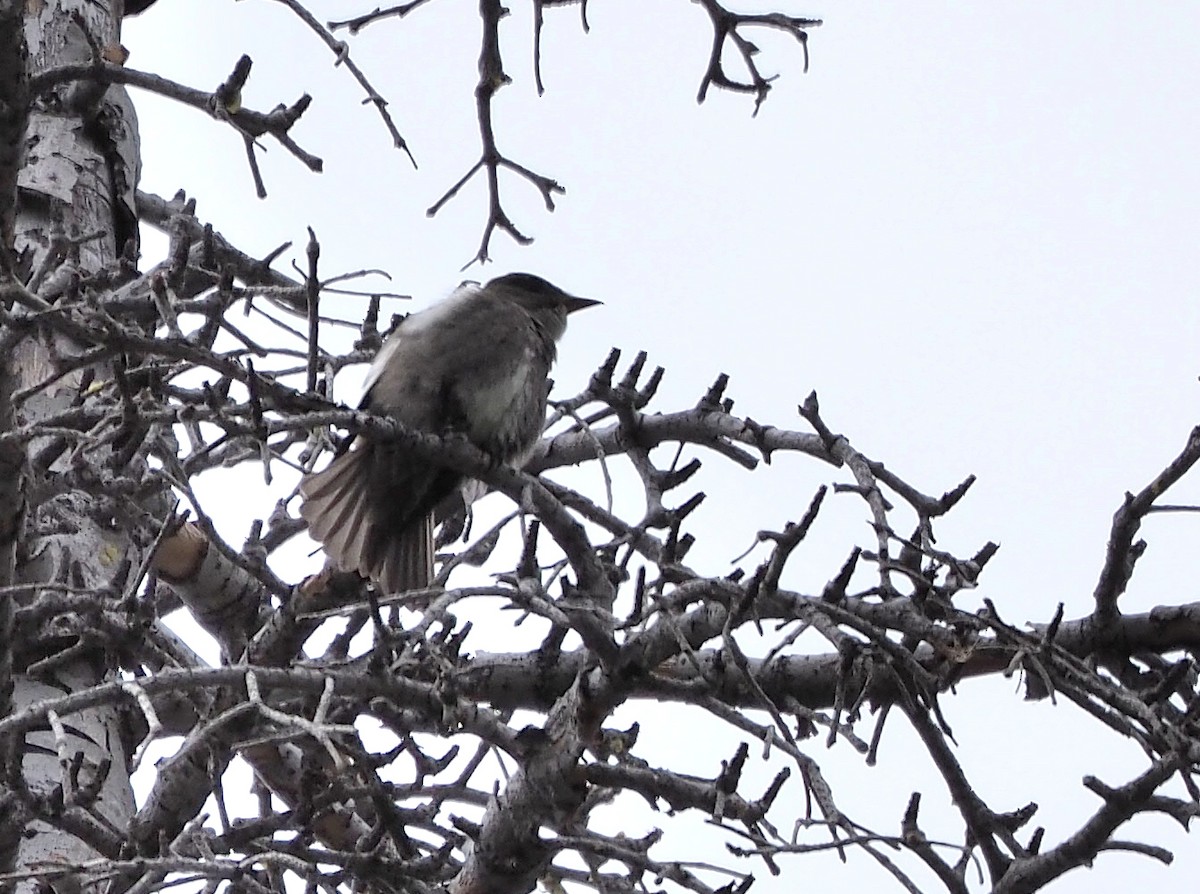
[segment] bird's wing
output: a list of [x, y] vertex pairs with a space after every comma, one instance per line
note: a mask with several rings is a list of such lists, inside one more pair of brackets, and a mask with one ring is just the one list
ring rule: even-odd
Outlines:
[[489, 430], [546, 374], [552, 355], [547, 358], [527, 313], [510, 302], [467, 285], [440, 304], [407, 318], [383, 346], [366, 378], [367, 394], [362, 405], [376, 412], [385, 413], [414, 428], [436, 431], [457, 427], [480, 443], [472, 429]]
[[387, 370], [394, 367], [397, 361], [406, 365], [439, 347], [445, 341], [444, 334], [458, 327], [446, 326], [447, 322], [468, 312], [479, 292], [479, 284], [467, 282], [463, 284], [444, 300], [426, 309], [408, 315], [385, 342], [371, 364], [363, 384], [364, 404], [369, 397], [370, 392]]

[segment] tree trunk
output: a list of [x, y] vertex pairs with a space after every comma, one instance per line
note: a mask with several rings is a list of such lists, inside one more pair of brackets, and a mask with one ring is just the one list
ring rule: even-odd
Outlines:
[[[6, 624], [11, 628], [14, 608], [60, 600], [60, 609], [36, 613], [41, 620], [19, 624], [13, 637], [4, 637], [13, 685], [10, 710], [18, 711], [33, 702], [86, 688], [115, 673], [114, 645], [105, 635], [105, 613], [127, 610], [133, 572], [142, 565], [142, 554], [117, 494], [121, 477], [145, 465], [141, 457], [124, 455], [114, 444], [89, 443], [59, 424], [60, 434], [29, 441], [0, 459], [5, 475], [0, 501], [5, 562], [0, 567], [3, 583], [16, 585], [4, 596]], [[132, 197], [136, 185], [138, 143], [135, 117], [125, 90], [76, 81], [36, 98], [28, 117], [17, 184], [10, 259], [32, 294], [54, 307], [129, 275], [117, 257], [137, 246]], [[17, 869], [115, 856], [121, 837], [109, 830], [126, 828], [134, 807], [128, 764], [136, 714], [108, 705], [72, 715], [28, 736], [21, 754], [24, 791], [0, 791], [11, 808], [6, 822], [23, 828]], [[4, 369], [1, 422], [8, 431], [33, 425], [95, 400], [114, 401], [114, 364], [84, 362], [97, 345], [32, 326], [9, 326], [0, 338]], [[7, 24], [22, 28], [28, 75], [110, 54], [119, 46], [119, 9], [95, 0], [51, 0], [45, 3], [16, 3], [7, 9]], [[9, 27], [3, 38], [18, 51], [22, 35]]]

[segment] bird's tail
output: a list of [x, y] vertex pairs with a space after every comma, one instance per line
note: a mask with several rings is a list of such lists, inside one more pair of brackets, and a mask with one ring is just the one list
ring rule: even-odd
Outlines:
[[433, 577], [433, 517], [431, 512], [414, 519], [397, 504], [406, 502], [392, 487], [382, 488], [377, 466], [394, 464], [391, 458], [382, 456], [374, 445], [363, 443], [337, 458], [323, 471], [307, 476], [299, 487], [303, 502], [299, 513], [307, 521], [310, 536], [322, 543], [329, 558], [343, 570], [354, 571], [375, 581], [384, 592], [391, 593], [428, 587]]

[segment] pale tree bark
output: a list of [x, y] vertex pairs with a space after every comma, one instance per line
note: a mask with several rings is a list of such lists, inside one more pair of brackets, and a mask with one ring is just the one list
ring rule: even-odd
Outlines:
[[[33, 324], [39, 314], [49, 314], [56, 299], [77, 294], [83, 280], [128, 278], [132, 267], [119, 261], [123, 250], [135, 251], [137, 239], [133, 202], [138, 162], [136, 119], [125, 89], [81, 82], [41, 97], [28, 108], [19, 143], [10, 143], [18, 128], [6, 134], [3, 183], [12, 237], [9, 262], [27, 282], [27, 330], [7, 328], [2, 336], [4, 423], [7, 430], [65, 418], [86, 399], [89, 385], [112, 378], [112, 363], [87, 361], [97, 343]], [[109, 592], [113, 607], [131, 590], [133, 572], [143, 564], [147, 546], [118, 498], [96, 496], [101, 487], [114, 494], [118, 478], [132, 479], [144, 466], [144, 456], [71, 433], [69, 423], [58, 433], [26, 441], [23, 450], [7, 449], [2, 461], [5, 609], [99, 590]], [[18, 839], [0, 833], [7, 842], [20, 840], [19, 865], [35, 868], [49, 860], [87, 861], [120, 847], [112, 831], [125, 827], [134, 811], [127, 761], [137, 737], [128, 710], [117, 704], [99, 705], [66, 718], [54, 717], [27, 735], [22, 760], [23, 791], [5, 793], [14, 816], [54, 812], [56, 824], [34, 819]], [[34, 641], [6, 642], [6, 662], [17, 652], [21, 671], [12, 675], [11, 710], [92, 687], [112, 676], [111, 643], [102, 616], [49, 614]], [[24, 63], [29, 75], [71, 63], [87, 62], [118, 47], [118, 20], [110, 3], [68, 2], [8, 5], [3, 28], [5, 66]], [[9, 178], [20, 160], [15, 185]]]

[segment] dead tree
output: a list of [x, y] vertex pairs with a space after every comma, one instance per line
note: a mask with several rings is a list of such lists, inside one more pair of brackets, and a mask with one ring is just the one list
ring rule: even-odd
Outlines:
[[[382, 336], [375, 300], [350, 351], [332, 352], [324, 342], [318, 243], [310, 237], [306, 275], [295, 281], [225, 241], [183, 195], [167, 200], [136, 191], [138, 148], [122, 84], [160, 91], [203, 109], [243, 137], [253, 167], [257, 140], [272, 137], [312, 168], [321, 165], [290, 134], [308, 99], [264, 113], [241, 107], [247, 59], [211, 94], [122, 68], [117, 13], [108, 3], [2, 1], [0, 8], [0, 175], [3, 244], [0, 316], [0, 744], [0, 886], [26, 890], [151, 891], [192, 878], [207, 890], [282, 891], [285, 885], [464, 894], [584, 886], [600, 891], [746, 891], [756, 874], [788, 872], [810, 850], [868, 854], [906, 890], [965, 892], [975, 865], [995, 892], [1030, 892], [1117, 846], [1169, 861], [1159, 845], [1119, 841], [1120, 828], [1140, 813], [1165, 813], [1187, 826], [1197, 802], [1199, 604], [1164, 604], [1146, 615], [1123, 614], [1119, 602], [1144, 548], [1137, 528], [1200, 458], [1200, 428], [1159, 476], [1119, 505], [1090, 615], [1019, 628], [997, 606], [964, 611], [962, 594], [978, 587], [995, 544], [957, 556], [938, 547], [934, 526], [968, 494], [971, 479], [936, 495], [861, 452], [809, 395], [794, 429], [737, 415], [724, 375], [689, 408], [655, 408], [662, 371], [614, 352], [573, 397], [558, 399], [542, 445], [523, 469], [500, 468], [461, 440], [408, 430], [330, 400], [336, 376], [371, 357]], [[344, 433], [384, 440], [481, 480], [509, 510], [485, 526], [464, 505], [442, 519], [437, 586], [417, 593], [385, 594], [334, 568], [304, 580], [271, 561], [302, 529], [290, 486]], [[1021, 673], [1029, 696], [1069, 700], [1096, 720], [1096, 735], [1126, 735], [1145, 751], [1145, 768], [1130, 780], [1083, 779], [1098, 803], [1076, 829], [1037, 828], [1035, 805], [987, 803], [960, 764], [943, 709], [947, 693], [966, 676]], [[760, 535], [764, 557], [717, 577], [688, 565], [707, 546], [689, 534], [689, 517], [702, 500], [703, 462], [754, 469], [790, 452], [829, 471], [802, 516]], [[956, 808], [958, 844], [938, 847], [924, 828], [918, 792], [890, 829], [867, 829], [826, 779], [817, 756], [833, 745], [873, 762], [889, 717], [914, 729]], [[497, 2], [481, 0], [480, 160], [442, 202], [475, 173], [488, 178], [489, 200], [479, 259], [497, 230], [525, 239], [501, 206], [500, 174], [525, 178], [552, 204], [558, 185], [500, 152], [489, 101], [503, 83]], [[690, 775], [639, 748], [639, 726], [614, 723], [617, 708], [680, 705], [710, 727], [736, 730], [743, 743], [707, 775]], [[778, 13], [736, 14], [708, 0], [714, 44], [701, 84], [767, 96], [747, 28], [780, 28], [803, 41], [815, 22]], [[829, 560], [828, 581], [819, 592], [796, 592], [783, 583], [799, 547], [832, 499], [860, 504], [871, 536]], [[271, 508], [238, 507], [259, 517], [246, 543], [227, 543], [196, 485], [208, 475], [245, 465], [286, 483]], [[610, 493], [565, 485], [555, 470], [631, 468], [640, 486], [639, 512], [617, 511]], [[724, 863], [679, 858], [675, 815], [702, 815], [731, 841]], [[481, 652], [468, 612], [499, 628], [519, 619], [538, 631], [538, 646], [518, 653]], [[635, 797], [661, 815], [660, 827], [641, 838], [601, 831], [596, 813]], [[225, 660], [210, 665], [161, 621], [181, 605], [220, 642]], [[183, 737], [136, 801], [128, 777], [153, 741]], [[170, 257], [147, 272], [136, 269], [138, 221], [170, 234]], [[229, 799], [222, 781], [236, 757], [254, 769], [254, 803]], [[240, 326], [232, 313], [250, 308], [276, 324], [270, 342]], [[415, 10], [419, 0], [340, 24], [351, 32]], [[296, 0], [287, 3], [348, 62], [350, 52]], [[353, 67], [402, 148], [404, 140], [361, 71]], [[496, 542], [517, 530], [520, 549], [505, 562]], [[751, 788], [748, 767], [773, 767], [770, 783]], [[748, 75], [728, 74], [724, 55], [739, 55]], [[313, 635], [329, 624], [336, 630], [314, 654]], [[1163, 794], [1176, 777], [1188, 796]]]

